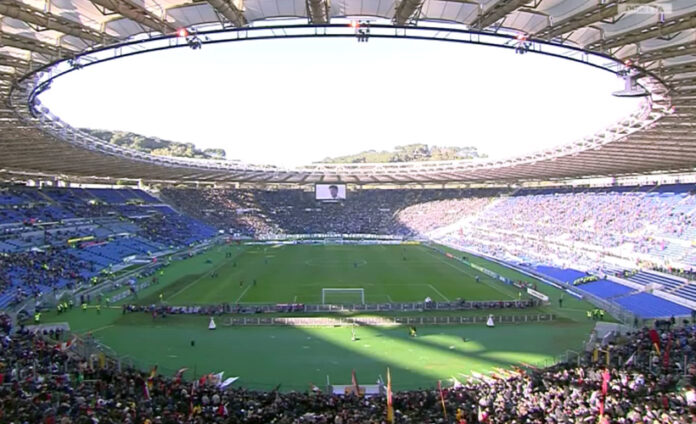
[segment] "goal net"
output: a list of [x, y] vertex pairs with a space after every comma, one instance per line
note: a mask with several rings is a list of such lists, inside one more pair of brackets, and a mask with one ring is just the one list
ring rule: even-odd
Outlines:
[[322, 288], [322, 304], [365, 304], [364, 288]]

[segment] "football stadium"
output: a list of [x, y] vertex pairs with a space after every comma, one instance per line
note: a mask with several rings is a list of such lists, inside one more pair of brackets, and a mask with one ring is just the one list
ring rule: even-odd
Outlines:
[[24, 423], [286, 423], [692, 423], [696, 417], [696, 1], [685, 0], [0, 0], [0, 423]]

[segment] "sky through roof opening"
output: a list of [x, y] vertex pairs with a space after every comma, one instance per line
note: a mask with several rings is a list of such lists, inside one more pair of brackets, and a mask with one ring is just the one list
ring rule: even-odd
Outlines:
[[196, 51], [186, 48], [150, 53], [95, 65], [59, 78], [40, 99], [51, 111], [75, 127], [128, 131], [170, 140], [195, 143], [198, 148], [225, 148], [228, 158], [256, 164], [299, 166], [336, 156], [352, 154], [367, 150], [390, 150], [396, 146], [417, 143], [444, 146], [473, 146], [491, 158], [505, 158], [571, 142], [592, 134], [637, 110], [640, 99], [615, 98], [610, 93], [621, 89], [624, 83], [612, 74], [580, 64], [530, 53], [519, 55], [510, 50], [480, 46], [428, 41], [371, 39], [368, 43], [358, 43], [353, 39], [288, 39], [207, 45]]

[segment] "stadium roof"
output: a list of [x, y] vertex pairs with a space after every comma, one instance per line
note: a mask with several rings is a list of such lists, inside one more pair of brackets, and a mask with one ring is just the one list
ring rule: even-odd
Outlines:
[[[0, 171], [70, 177], [100, 177], [179, 181], [223, 181], [301, 183], [340, 181], [352, 183], [465, 182], [508, 181], [641, 174], [657, 171], [680, 171], [696, 169], [696, 3], [692, 0], [653, 2], [646, 0], [615, 1], [553, 0], [106, 0], [1, 0], [0, 11]], [[321, 164], [292, 169], [245, 165], [239, 162], [203, 161], [152, 156], [85, 139], [59, 120], [51, 121], [29, 114], [29, 95], [37, 79], [21, 77], [49, 63], [75, 57], [100, 47], [137, 39], [145, 40], [175, 34], [180, 27], [211, 29], [257, 26], [276, 18], [302, 18], [315, 25], [328, 24], [333, 18], [384, 18], [399, 26], [417, 26], [439, 23], [459, 23], [472, 30], [485, 32], [514, 31], [536, 40], [549, 41], [601, 53], [650, 71], [639, 80], [651, 93], [651, 98], [636, 114], [609, 128], [574, 144], [509, 160], [482, 162], [462, 161], [386, 164]], [[658, 5], [662, 8], [650, 7], [629, 14], [629, 9], [642, 5]]]

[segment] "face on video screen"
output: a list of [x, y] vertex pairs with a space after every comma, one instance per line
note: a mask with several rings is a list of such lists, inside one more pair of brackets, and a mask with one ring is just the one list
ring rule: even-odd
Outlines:
[[346, 186], [343, 184], [317, 184], [315, 187], [316, 200], [338, 200], [346, 198]]

